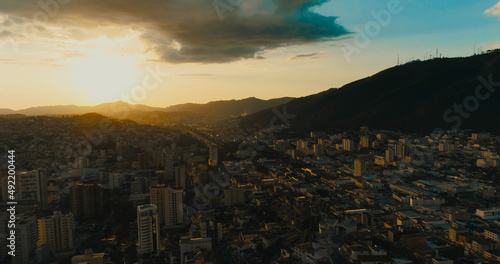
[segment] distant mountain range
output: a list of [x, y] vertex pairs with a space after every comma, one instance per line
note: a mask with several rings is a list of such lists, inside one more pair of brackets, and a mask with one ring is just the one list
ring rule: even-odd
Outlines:
[[[292, 129], [310, 131], [329, 131], [337, 129], [357, 129], [362, 126], [378, 129], [386, 129], [399, 131], [428, 133], [437, 128], [446, 130], [453, 129], [471, 129], [500, 133], [500, 53], [497, 51], [465, 58], [440, 58], [424, 61], [416, 61], [387, 69], [377, 74], [348, 84], [339, 89], [331, 89], [317, 94], [295, 99], [285, 104], [287, 108], [287, 113], [297, 115], [291, 121]], [[242, 118], [241, 125], [245, 128], [262, 128], [268, 126], [275, 113], [269, 109]]]
[[257, 129], [267, 127], [277, 112], [270, 109], [277, 107], [280, 112], [286, 105], [286, 112], [297, 116], [290, 120], [292, 129], [300, 131], [325, 131], [357, 129], [362, 126], [378, 129], [385, 129], [406, 132], [428, 133], [436, 129], [470, 129], [500, 133], [500, 52], [496, 50], [485, 54], [462, 58], [440, 58], [424, 61], [416, 61], [387, 69], [374, 75], [351, 83], [337, 89], [330, 89], [320, 93], [296, 99], [288, 97], [268, 100], [263, 100], [252, 97], [240, 100], [218, 101], [202, 104], [182, 104], [164, 108], [141, 105], [132, 105], [121, 101], [93, 106], [56, 106], [34, 107], [16, 111], [8, 109], [0, 109], [0, 114], [49, 115], [79, 115], [92, 112], [115, 118], [129, 119], [140, 122], [155, 123], [164, 123], [209, 118], [241, 117], [241, 127], [248, 129]]
[[20, 114], [29, 115], [80, 115], [88, 113], [98, 113], [108, 117], [134, 119], [135, 118], [147, 118], [150, 116], [158, 116], [167, 117], [174, 116], [191, 117], [200, 116], [226, 118], [229, 117], [236, 117], [253, 113], [287, 103], [294, 98], [287, 97], [267, 100], [263, 100], [252, 97], [240, 100], [215, 101], [204, 104], [194, 104], [190, 103], [177, 105], [164, 108], [147, 106], [138, 104], [134, 105], [119, 101], [111, 103], [106, 103], [94, 106], [83, 106], [69, 105], [47, 106], [33, 107], [16, 111], [9, 109], [0, 109], [0, 115]]
[[219, 101], [210, 102], [206, 104], [183, 104], [171, 106], [166, 108], [166, 111], [180, 111], [198, 113], [206, 114], [210, 115], [229, 116], [243, 116], [257, 112], [266, 109], [272, 108], [279, 105], [285, 104], [289, 102], [294, 99], [290, 97], [276, 98], [278, 99], [263, 100], [253, 97], [241, 100]]

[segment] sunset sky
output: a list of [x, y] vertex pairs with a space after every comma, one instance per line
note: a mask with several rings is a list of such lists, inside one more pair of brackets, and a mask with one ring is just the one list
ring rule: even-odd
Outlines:
[[[475, 49], [500, 48], [500, 2], [495, 0], [297, 0], [41, 0], [1, 0], [0, 5], [0, 108], [22, 109], [33, 106], [52, 105], [91, 105], [120, 100], [132, 103], [163, 107], [187, 102], [204, 103], [209, 101], [255, 97], [266, 99], [288, 96], [299, 97], [337, 87], [395, 65], [399, 56], [402, 62], [414, 58], [423, 59], [436, 54], [436, 48], [444, 56], [471, 56]], [[369, 42], [360, 42], [360, 36], [367, 36]], [[345, 50], [355, 51], [349, 56]]]

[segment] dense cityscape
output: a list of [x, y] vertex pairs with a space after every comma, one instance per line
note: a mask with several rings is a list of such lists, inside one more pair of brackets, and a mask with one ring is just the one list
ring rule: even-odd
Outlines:
[[500, 0], [146, 0], [0, 0], [0, 264], [500, 264], [500, 147]]
[[[182, 126], [141, 124], [111, 119], [95, 114], [80, 116], [49, 117], [7, 116], [1, 117], [2, 171], [2, 189], [1, 240], [8, 241], [9, 193], [16, 197], [16, 256], [13, 263], [332, 263], [472, 263], [500, 261], [499, 198], [496, 193], [499, 171], [498, 136], [466, 130], [438, 131], [427, 136], [361, 127], [352, 131], [291, 133], [284, 124], [247, 135], [236, 127], [229, 133], [231, 122], [217, 130], [203, 125]], [[16, 181], [14, 194], [7, 189], [8, 150], [15, 150]], [[9, 247], [1, 247], [0, 256], [6, 263], [10, 258]]]

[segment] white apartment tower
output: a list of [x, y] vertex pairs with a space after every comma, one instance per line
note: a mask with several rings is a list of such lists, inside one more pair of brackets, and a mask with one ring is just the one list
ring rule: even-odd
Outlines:
[[152, 204], [146, 204], [137, 207], [137, 217], [138, 231], [139, 253], [141, 258], [145, 256], [148, 257], [152, 255], [158, 255], [161, 248], [161, 244], [159, 220], [159, 216], [157, 206]]

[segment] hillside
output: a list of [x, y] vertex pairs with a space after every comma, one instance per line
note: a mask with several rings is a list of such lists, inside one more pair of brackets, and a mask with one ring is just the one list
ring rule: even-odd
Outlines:
[[263, 100], [253, 97], [240, 100], [217, 101], [211, 102], [205, 104], [184, 104], [172, 106], [165, 109], [168, 111], [182, 111], [206, 114], [208, 115], [229, 117], [230, 116], [239, 116], [254, 113], [266, 109], [290, 102], [294, 98], [286, 97], [280, 98], [267, 100]]
[[[356, 129], [363, 125], [371, 128], [397, 130], [408, 132], [428, 133], [437, 128], [448, 130], [452, 128], [482, 130], [494, 132], [500, 132], [500, 91], [489, 93], [487, 88], [480, 88], [480, 96], [490, 94], [486, 100], [477, 99], [476, 94], [476, 88], [482, 84], [478, 78], [482, 77], [488, 81], [490, 74], [494, 82], [499, 83], [495, 88], [500, 88], [500, 52], [491, 53], [464, 58], [445, 58], [413, 62], [391, 68], [369, 77], [348, 84], [339, 89], [332, 89], [313, 95], [293, 100], [286, 104], [288, 113], [297, 115], [291, 122], [293, 129], [310, 131], [315, 130]], [[274, 115], [271, 110], [264, 110], [241, 119], [242, 128], [258, 128], [267, 126]], [[453, 105], [463, 105], [466, 98], [475, 111], [466, 111], [460, 116], [458, 112], [454, 112]], [[477, 111], [472, 105], [474, 98], [478, 100]], [[453, 111], [444, 120], [444, 114], [449, 108]], [[458, 125], [458, 119], [462, 120], [462, 124]]]

